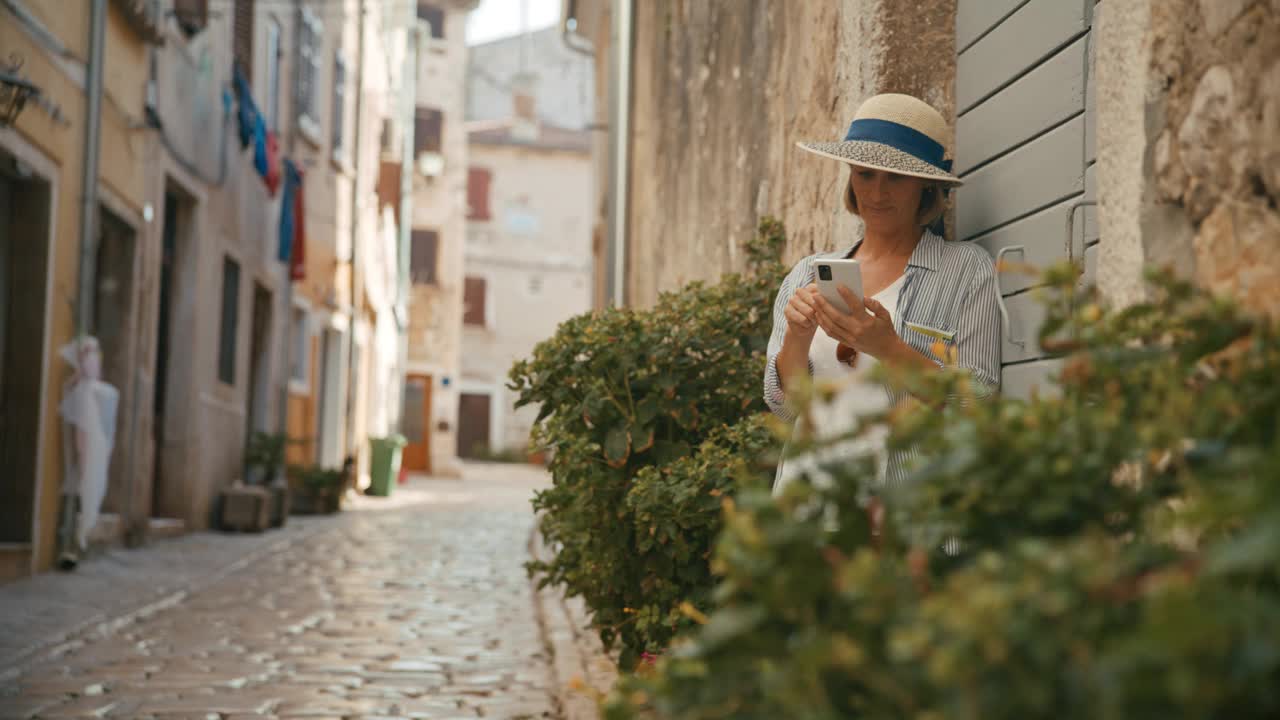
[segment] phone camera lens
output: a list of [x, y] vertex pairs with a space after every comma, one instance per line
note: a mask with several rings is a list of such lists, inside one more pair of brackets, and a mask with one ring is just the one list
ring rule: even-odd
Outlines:
[[820, 280], [829, 281], [832, 279], [832, 275], [830, 266], [824, 265], [819, 265], [818, 270]]

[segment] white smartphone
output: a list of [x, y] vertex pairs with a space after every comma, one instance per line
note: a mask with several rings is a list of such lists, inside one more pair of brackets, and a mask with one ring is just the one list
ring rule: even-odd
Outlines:
[[816, 273], [816, 283], [820, 293], [836, 308], [847, 314], [852, 312], [836, 288], [842, 286], [848, 288], [855, 296], [861, 299], [863, 295], [862, 282], [859, 261], [855, 259], [835, 259], [833, 260], [819, 260], [815, 261]]

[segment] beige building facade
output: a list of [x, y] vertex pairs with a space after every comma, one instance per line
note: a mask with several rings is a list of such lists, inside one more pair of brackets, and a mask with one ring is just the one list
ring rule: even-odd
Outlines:
[[465, 203], [467, 156], [464, 83], [467, 53], [465, 42], [466, 14], [477, 5], [477, 0], [418, 2], [418, 43], [411, 178], [412, 198], [407, 345], [401, 430], [409, 442], [404, 451], [404, 464], [412, 471], [455, 477], [461, 470], [456, 451], [463, 284], [463, 255], [466, 238]]
[[463, 324], [458, 451], [464, 458], [496, 453], [525, 457], [537, 407], [514, 408], [516, 398], [506, 387], [511, 366], [530, 355], [537, 343], [552, 336], [560, 322], [591, 309], [593, 268], [591, 242], [594, 203], [591, 152], [594, 61], [566, 46], [558, 26], [485, 42], [468, 48], [467, 101], [469, 154]]
[[470, 142], [468, 211], [459, 416], [459, 453], [465, 457], [479, 457], [485, 450], [525, 453], [537, 407], [514, 408], [515, 396], [505, 387], [511, 365], [529, 356], [537, 343], [552, 336], [561, 321], [591, 310], [591, 169], [588, 133], [540, 125], [536, 120], [482, 121], [471, 124]]

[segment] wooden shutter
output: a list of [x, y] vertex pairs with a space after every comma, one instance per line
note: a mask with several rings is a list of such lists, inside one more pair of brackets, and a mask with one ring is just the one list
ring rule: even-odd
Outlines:
[[297, 85], [297, 114], [305, 117], [314, 124], [314, 130], [319, 131], [319, 98], [318, 85], [321, 72], [321, 52], [323, 25], [318, 15], [309, 7], [303, 6], [297, 30], [297, 44], [299, 53], [298, 64], [295, 74]]
[[467, 189], [468, 209], [467, 219], [486, 221], [491, 219], [489, 198], [492, 176], [492, 172], [486, 168], [469, 168]]
[[233, 47], [234, 59], [240, 66], [247, 81], [252, 87], [253, 70], [254, 0], [235, 0], [234, 5], [233, 30]]
[[426, 284], [433, 285], [437, 282], [438, 234], [436, 230], [413, 230], [411, 234], [411, 279], [414, 284]]
[[340, 151], [344, 144], [344, 132], [346, 84], [346, 66], [342, 56], [335, 57], [333, 85], [333, 103], [331, 123], [331, 146], [334, 151]]
[[441, 149], [442, 124], [443, 120], [441, 110], [420, 107], [416, 109], [414, 139], [415, 157], [425, 152], [439, 153]]
[[[957, 4], [955, 104], [957, 110], [955, 171], [966, 183], [955, 191], [956, 240], [970, 241], [986, 249], [995, 259], [1043, 269], [1068, 259], [1096, 265], [1098, 233], [1094, 206], [1077, 204], [1096, 199], [1094, 137], [1096, 90], [1092, 74], [1093, 4], [1092, 0], [962, 0]], [[997, 283], [1006, 311], [1002, 338], [1003, 394], [1027, 398], [1036, 387], [1049, 392], [1048, 378], [1060, 369], [1063, 361], [1043, 350], [1037, 340], [1046, 311], [1034, 292], [1026, 292], [1038, 282], [1036, 273], [997, 273]], [[1074, 218], [1073, 237], [1066, 237], [1068, 218]]]
[[379, 176], [375, 191], [379, 201], [379, 209], [390, 206], [393, 210], [398, 223], [400, 210], [402, 167], [399, 162], [382, 160], [379, 167]]
[[485, 296], [486, 292], [486, 279], [479, 277], [466, 277], [464, 285], [464, 325], [485, 326], [486, 314]]
[[218, 377], [223, 383], [235, 385], [236, 349], [238, 334], [238, 302], [240, 271], [239, 264], [229, 257], [224, 259], [224, 268], [218, 365]]

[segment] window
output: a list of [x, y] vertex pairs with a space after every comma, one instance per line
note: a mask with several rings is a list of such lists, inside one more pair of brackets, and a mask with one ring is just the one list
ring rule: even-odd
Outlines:
[[266, 93], [263, 99], [263, 111], [267, 128], [273, 131], [279, 131], [279, 119], [280, 63], [282, 48], [282, 33], [280, 23], [273, 18], [268, 22], [266, 51], [267, 75], [266, 80], [267, 84]]
[[346, 66], [344, 60], [340, 54], [335, 57], [333, 85], [333, 101], [331, 125], [331, 145], [333, 154], [336, 158], [343, 152], [344, 144], [345, 98]]
[[319, 81], [321, 65], [322, 25], [318, 15], [309, 8], [304, 8], [298, 30], [299, 56], [300, 61], [297, 76], [297, 89], [298, 111], [302, 124], [310, 126], [310, 132], [319, 135], [318, 114], [318, 98], [317, 85]]
[[481, 277], [466, 277], [464, 283], [464, 308], [463, 321], [465, 325], [482, 327], [486, 325], [486, 279]]
[[531, 296], [536, 296], [541, 295], [543, 287], [543, 279], [541, 275], [530, 275], [528, 278], [528, 291]]
[[443, 10], [431, 4], [423, 2], [419, 2], [417, 6], [417, 15], [418, 19], [427, 23], [430, 27], [430, 36], [434, 39], [444, 39], [444, 30], [445, 14]]
[[241, 68], [247, 81], [252, 87], [253, 69], [254, 21], [254, 0], [234, 0], [233, 29], [233, 57]]
[[206, 27], [208, 20], [208, 0], [175, 0], [173, 7], [173, 13], [181, 31], [189, 37], [198, 33]]
[[310, 384], [309, 366], [310, 354], [310, 337], [309, 314], [306, 308], [300, 307], [293, 307], [290, 325], [290, 382], [299, 385], [303, 388], [309, 388]]
[[414, 152], [415, 158], [425, 153], [440, 153], [442, 145], [441, 140], [443, 119], [441, 111], [433, 108], [418, 107], [415, 116], [414, 141]]
[[413, 230], [411, 234], [411, 279], [414, 284], [422, 284], [433, 285], [437, 282], [438, 234], [436, 230]]
[[469, 168], [467, 191], [467, 219], [486, 221], [491, 217], [489, 199], [492, 175], [491, 171], [485, 168]]
[[239, 264], [229, 257], [224, 259], [224, 270], [222, 292], [221, 319], [218, 364], [218, 379], [224, 383], [234, 385], [235, 381], [236, 347], [238, 328], [238, 300], [240, 276]]

